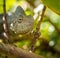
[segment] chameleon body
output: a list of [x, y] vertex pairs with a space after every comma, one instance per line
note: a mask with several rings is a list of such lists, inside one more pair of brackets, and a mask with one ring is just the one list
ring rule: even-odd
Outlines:
[[[33, 17], [31, 15], [27, 16], [24, 11], [20, 6], [17, 6], [16, 10], [14, 10], [16, 11], [11, 14], [13, 15], [8, 16], [10, 15], [7, 15], [7, 19], [9, 30], [15, 33], [16, 34], [24, 34], [29, 32], [33, 29], [34, 21]], [[1, 24], [0, 30], [0, 35], [2, 31], [1, 30], [3, 30], [2, 23], [4, 22], [2, 21], [3, 15], [0, 15], [0, 26]]]

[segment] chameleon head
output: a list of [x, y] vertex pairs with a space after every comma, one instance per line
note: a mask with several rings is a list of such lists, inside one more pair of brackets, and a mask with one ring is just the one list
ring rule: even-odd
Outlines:
[[[19, 10], [19, 8], [17, 7], [18, 10], [13, 15], [14, 15], [14, 18], [12, 18], [14, 20], [11, 22], [10, 27], [11, 30], [14, 31], [14, 33], [16, 33], [16, 34], [24, 34], [30, 32], [33, 29], [34, 21], [33, 17], [29, 15], [29, 16], [26, 16], [25, 13], [23, 12], [23, 9], [21, 9]], [[21, 7], [20, 7], [21, 8]], [[19, 11], [18, 10], [19, 10]], [[22, 12], [21, 11], [22, 11]], [[18, 12], [18, 13], [17, 12]], [[16, 14], [17, 13], [17, 14]]]

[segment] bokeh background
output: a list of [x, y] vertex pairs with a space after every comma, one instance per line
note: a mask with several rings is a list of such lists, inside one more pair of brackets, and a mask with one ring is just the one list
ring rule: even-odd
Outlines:
[[[41, 55], [42, 55], [47, 58], [60, 58], [60, 15], [59, 15], [54, 12], [49, 8], [47, 7], [44, 15], [43, 20], [41, 24], [39, 32], [41, 33], [40, 37], [38, 38], [35, 45], [35, 49], [34, 53]], [[40, 12], [42, 11], [44, 4], [40, 1], [42, 0], [6, 0], [6, 9], [7, 13], [12, 12], [13, 12], [13, 9], [19, 5], [23, 8], [27, 16], [28, 15], [32, 15], [33, 16], [35, 21], [34, 22], [34, 26], [32, 31], [31, 31], [32, 33], [35, 29], [40, 18]], [[12, 40], [16, 46], [21, 48], [24, 49], [29, 50], [30, 45], [31, 46], [30, 42], [31, 43], [33, 36], [33, 34], [29, 34], [25, 35], [26, 34], [22, 35], [19, 35], [10, 37], [12, 38]], [[4, 13], [3, 12], [3, 0], [0, 0], [0, 14]], [[1, 55], [0, 58], [3, 58], [4, 55]]]

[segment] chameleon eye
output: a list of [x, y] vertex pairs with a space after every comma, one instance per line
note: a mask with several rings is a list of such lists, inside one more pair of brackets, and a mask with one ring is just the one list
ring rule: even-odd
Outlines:
[[19, 18], [18, 21], [18, 23], [21, 23], [23, 19], [21, 18]]

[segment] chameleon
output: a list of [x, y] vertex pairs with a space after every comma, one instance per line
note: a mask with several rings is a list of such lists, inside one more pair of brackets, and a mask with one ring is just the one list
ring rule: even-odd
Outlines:
[[[21, 6], [17, 6], [14, 12], [13, 11], [11, 15], [8, 15], [7, 13], [7, 20], [9, 31], [15, 34], [25, 34], [30, 32], [31, 31], [32, 31], [34, 24], [34, 20], [33, 16], [29, 15], [26, 15], [22, 7]], [[2, 21], [3, 17], [3, 14], [0, 14], [0, 35], [3, 31], [4, 33], [3, 25], [2, 27], [3, 19]]]

